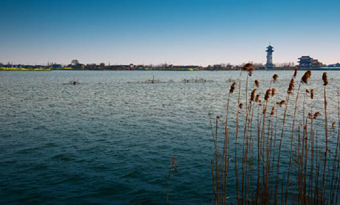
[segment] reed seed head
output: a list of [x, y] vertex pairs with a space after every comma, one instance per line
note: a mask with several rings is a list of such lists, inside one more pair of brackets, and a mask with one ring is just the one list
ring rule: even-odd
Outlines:
[[314, 99], [314, 89], [312, 89], [310, 90], [311, 98], [312, 99]]
[[271, 109], [271, 111], [270, 115], [273, 116], [274, 116], [275, 112], [275, 110], [274, 105]]
[[239, 103], [239, 108], [242, 109], [243, 109], [243, 103]]
[[229, 93], [231, 93], [231, 95], [234, 91], [236, 87], [236, 82], [233, 82], [231, 85]]
[[332, 129], [335, 129], [336, 127], [336, 122], [337, 121], [333, 120], [332, 125]]
[[297, 74], [298, 68], [296, 68], [294, 69], [294, 73], [293, 77], [296, 78]]
[[247, 73], [248, 71], [248, 76], [250, 76], [251, 77], [253, 73], [253, 70], [256, 70], [252, 67], [249, 67]]
[[308, 118], [310, 119], [314, 118], [313, 117], [311, 113], [308, 113]]
[[259, 86], [259, 81], [256, 79], [254, 82], [256, 87], [258, 88]]
[[320, 112], [317, 112], [315, 113], [313, 118], [316, 119], [320, 114]]
[[272, 98], [274, 95], [275, 97], [276, 92], [276, 88], [272, 88], [271, 91]]
[[293, 92], [294, 87], [295, 85], [294, 78], [292, 78], [289, 85], [287, 92], [288, 94], [292, 94]]
[[249, 74], [247, 75], [251, 77], [253, 73], [254, 68], [252, 66], [254, 65], [252, 63], [248, 63], [244, 65], [242, 69], [242, 70], [247, 72]]
[[243, 66], [242, 70], [245, 71], [247, 71], [248, 72], [251, 68], [253, 65], [252, 63], [247, 63]]
[[256, 89], [253, 89], [253, 91], [251, 93], [250, 101], [255, 101], [255, 99]]
[[260, 100], [260, 94], [257, 94], [255, 100], [255, 102], [258, 102], [259, 104]]
[[273, 77], [273, 82], [275, 83], [277, 80], [279, 76], [276, 74], [274, 74]]
[[266, 90], [265, 97], [264, 96], [265, 101], [268, 101], [271, 93], [271, 89], [270, 88]]
[[171, 157], [171, 171], [177, 171], [177, 161], [176, 157], [172, 156]]
[[308, 80], [310, 79], [311, 75], [311, 71], [309, 70], [305, 72], [301, 79], [301, 82], [307, 84], [308, 84]]
[[310, 94], [309, 93], [311, 92], [307, 89], [306, 88], [306, 93]]
[[324, 82], [324, 86], [327, 86], [329, 82], [328, 83], [328, 79], [327, 72], [324, 72], [322, 76], [323, 82]]
[[284, 100], [282, 100], [279, 102], [276, 103], [281, 107], [283, 106], [281, 105], [283, 105], [287, 102]]

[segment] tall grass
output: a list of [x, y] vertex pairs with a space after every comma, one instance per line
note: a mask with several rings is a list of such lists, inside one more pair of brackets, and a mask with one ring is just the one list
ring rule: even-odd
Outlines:
[[[323, 88], [320, 93], [323, 97], [315, 100], [316, 90], [310, 84], [312, 73], [307, 70], [299, 81], [297, 77], [297, 68], [294, 72], [284, 93], [282, 93], [282, 86], [276, 86], [280, 79], [277, 74], [273, 75], [268, 87], [261, 90], [259, 80], [252, 81], [253, 65], [248, 63], [243, 68], [237, 81], [231, 84], [226, 103], [226, 112], [225, 121], [217, 115], [214, 122], [210, 121], [214, 147], [214, 157], [211, 161], [212, 184], [215, 204], [338, 204], [340, 195], [340, 159], [339, 155], [340, 143], [340, 98], [338, 93], [338, 118], [331, 123], [329, 128], [329, 98], [327, 94], [328, 78], [325, 72], [322, 77]], [[314, 110], [322, 107], [324, 110]], [[330, 144], [330, 138], [335, 138]], [[320, 102], [324, 106], [317, 106]]]

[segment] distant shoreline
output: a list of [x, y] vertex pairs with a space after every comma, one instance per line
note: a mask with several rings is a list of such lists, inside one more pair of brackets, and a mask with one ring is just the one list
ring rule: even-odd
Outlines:
[[[191, 72], [194, 71], [227, 71], [225, 72], [232, 71], [241, 71], [241, 68], [237, 67], [238, 68], [224, 69], [173, 69], [167, 68], [161, 69], [163, 68], [149, 69], [151, 68], [145, 69], [90, 69], [72, 68], [68, 67], [64, 68], [52, 69], [54, 68], [43, 68], [39, 67], [35, 68], [29, 68], [7, 67], [0, 67], [0, 71], [40, 71], [38, 72], [47, 71], [178, 71], [182, 72], [187, 71]], [[299, 70], [324, 71], [340, 71], [340, 67], [322, 67], [318, 68], [299, 68]], [[292, 71], [296, 68], [279, 67], [277, 68], [272, 69], [268, 69], [260, 68], [254, 70], [258, 71]]]
[[[191, 70], [193, 71], [187, 70], [156, 70], [158, 69], [152, 70], [112, 70], [106, 69], [108, 70], [103, 69], [99, 70], [79, 69], [70, 69], [66, 70], [60, 69], [15, 69], [0, 69], [0, 72], [23, 72], [21, 71], [28, 72], [42, 72], [61, 71], [108, 71], [117, 72], [121, 71], [134, 72], [144, 72], [157, 71], [176, 72], [200, 72], [204, 71], [213, 72], [226, 72], [237, 71], [241, 71], [241, 69], [218, 70]], [[308, 70], [313, 71], [340, 71], [340, 68], [321, 68], [317, 69], [300, 69], [298, 70], [304, 71]], [[293, 69], [259, 69], [255, 71], [293, 71]]]

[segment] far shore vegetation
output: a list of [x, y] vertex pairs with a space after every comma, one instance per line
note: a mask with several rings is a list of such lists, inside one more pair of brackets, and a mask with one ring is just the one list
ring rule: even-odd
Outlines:
[[[72, 60], [70, 64], [64, 65], [57, 63], [48, 63], [45, 65], [40, 65], [18, 64], [8, 63], [6, 64], [0, 63], [0, 71], [40, 71], [63, 70], [82, 70], [105, 71], [121, 71], [119, 70], [128, 71], [226, 71], [241, 70], [247, 63], [238, 64], [240, 65], [224, 64], [224, 63], [205, 66], [195, 65], [175, 65], [171, 64], [145, 65], [140, 64], [138, 65], [133, 64], [119, 65], [114, 65], [102, 63], [98, 64], [85, 64], [81, 63], [77, 60]], [[273, 66], [269, 68], [264, 64], [258, 63], [252, 63], [254, 69], [259, 70], [294, 70], [297, 66], [301, 70], [340, 70], [340, 63], [326, 65], [319, 63], [317, 64], [300, 62], [300, 64], [296, 65], [292, 62], [289, 63], [273, 64]]]

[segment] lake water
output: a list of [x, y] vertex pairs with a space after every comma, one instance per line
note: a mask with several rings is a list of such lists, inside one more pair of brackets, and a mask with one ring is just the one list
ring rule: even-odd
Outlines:
[[[236, 80], [239, 76], [239, 71], [221, 72], [175, 72], [147, 71], [143, 72], [69, 71], [54, 71], [50, 72], [0, 72], [0, 204], [167, 204], [213, 204], [213, 194], [210, 162], [213, 157], [214, 150], [208, 116], [225, 115], [225, 108], [230, 84], [229, 79]], [[273, 71], [257, 71], [250, 80], [259, 79], [264, 90], [269, 84]], [[336, 96], [340, 75], [340, 71], [329, 72], [330, 81], [329, 96]], [[278, 71], [279, 77], [277, 87], [285, 92], [293, 71]], [[308, 86], [316, 88], [316, 96], [322, 96], [321, 72], [313, 72], [313, 83]], [[172, 173], [171, 185], [167, 184], [171, 155], [176, 157], [178, 171]], [[337, 97], [331, 97], [329, 104], [331, 121], [337, 117]], [[182, 83], [182, 79], [200, 79], [215, 81], [204, 83]], [[154, 76], [163, 83], [150, 84], [145, 82]], [[74, 79], [81, 83], [75, 86], [66, 84]], [[285, 94], [281, 93], [276, 97], [281, 100]]]

